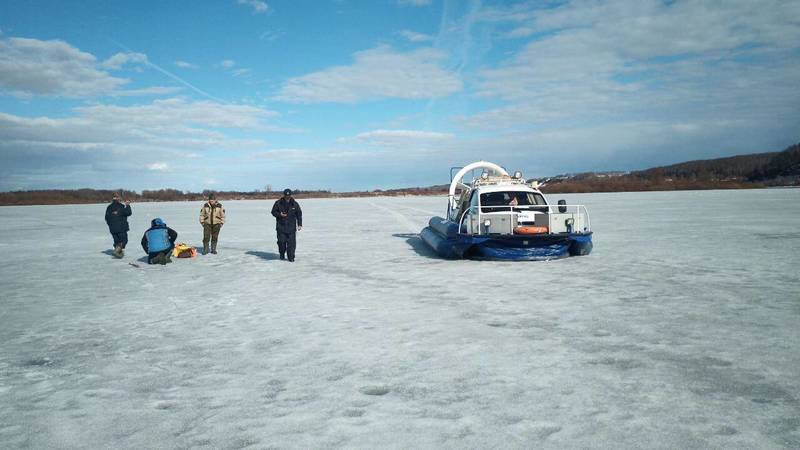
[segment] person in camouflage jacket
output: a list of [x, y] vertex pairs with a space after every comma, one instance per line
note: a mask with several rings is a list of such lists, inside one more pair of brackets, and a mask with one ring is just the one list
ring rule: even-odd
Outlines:
[[225, 221], [225, 210], [222, 205], [216, 199], [213, 193], [208, 196], [208, 200], [201, 209], [200, 214], [200, 222], [203, 228], [203, 256], [209, 252], [209, 242], [211, 254], [217, 254], [217, 245], [219, 233]]

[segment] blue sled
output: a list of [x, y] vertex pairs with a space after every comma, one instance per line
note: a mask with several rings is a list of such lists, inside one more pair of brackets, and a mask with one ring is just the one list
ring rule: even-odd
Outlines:
[[588, 255], [593, 248], [592, 233], [569, 233], [530, 235], [468, 235], [458, 233], [458, 224], [440, 217], [432, 217], [428, 226], [420, 232], [420, 237], [443, 258], [454, 259], [474, 259], [491, 260], [528, 261], [560, 259], [569, 256], [579, 256]]

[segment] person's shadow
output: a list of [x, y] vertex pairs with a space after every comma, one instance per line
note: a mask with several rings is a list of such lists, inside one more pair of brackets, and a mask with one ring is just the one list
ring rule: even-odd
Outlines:
[[278, 260], [280, 256], [276, 253], [257, 251], [248, 251], [244, 254], [255, 256], [265, 260]]
[[[145, 256], [138, 258], [136, 261], [144, 263], [148, 263], [148, 257], [146, 254]], [[114, 256], [113, 251], [113, 250], [108, 249], [110, 250], [105, 250], [100, 253], [110, 256]]]
[[407, 243], [418, 255], [434, 259], [442, 259], [439, 255], [424, 242], [417, 233], [399, 233], [397, 234], [392, 234], [392, 237], [405, 238]]

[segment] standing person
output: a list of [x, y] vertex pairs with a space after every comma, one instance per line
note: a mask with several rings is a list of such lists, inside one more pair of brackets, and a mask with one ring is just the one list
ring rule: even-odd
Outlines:
[[143, 236], [141, 242], [142, 247], [148, 255], [148, 264], [159, 264], [164, 265], [171, 262], [171, 254], [174, 247], [178, 235], [176, 231], [168, 227], [164, 221], [159, 218], [154, 218], [151, 223], [151, 228], [146, 231]]
[[124, 250], [128, 242], [128, 238], [127, 234], [129, 230], [129, 226], [127, 218], [133, 214], [128, 200], [124, 200], [124, 205], [120, 201], [120, 195], [115, 193], [112, 198], [112, 203], [108, 205], [105, 215], [105, 220], [108, 226], [113, 239], [114, 248], [113, 255], [117, 258], [122, 258], [124, 255]]
[[295, 258], [296, 240], [296, 231], [302, 230], [302, 212], [299, 205], [292, 196], [292, 191], [286, 188], [283, 192], [283, 197], [275, 202], [271, 213], [276, 219], [277, 242], [281, 260], [288, 258], [289, 262], [294, 262]]
[[212, 254], [218, 254], [216, 249], [219, 233], [225, 221], [225, 211], [220, 202], [217, 202], [213, 193], [208, 195], [208, 200], [201, 209], [200, 216], [200, 222], [203, 228], [203, 255], [207, 254], [209, 250], [209, 239], [210, 241]]

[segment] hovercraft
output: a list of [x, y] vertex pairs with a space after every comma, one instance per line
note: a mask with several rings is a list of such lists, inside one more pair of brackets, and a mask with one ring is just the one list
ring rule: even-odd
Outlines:
[[[527, 184], [519, 171], [510, 176], [505, 169], [494, 163], [479, 161], [461, 168], [452, 178], [448, 194], [448, 204], [446, 217], [433, 217], [421, 232], [419, 237], [442, 257], [450, 259], [520, 260], [549, 260], [572, 256], [588, 255], [592, 249], [592, 233], [587, 209], [582, 205], [567, 205], [564, 200], [559, 200], [556, 206], [550, 205], [539, 189], [540, 185], [535, 181]], [[467, 183], [463, 177], [482, 169], [480, 176]]]

